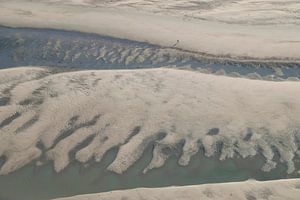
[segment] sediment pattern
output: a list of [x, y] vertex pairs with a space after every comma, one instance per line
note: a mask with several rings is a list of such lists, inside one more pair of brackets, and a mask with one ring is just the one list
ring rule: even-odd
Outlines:
[[187, 18], [196, 18], [211, 21], [218, 21], [236, 24], [255, 24], [259, 25], [274, 24], [300, 24], [298, 15], [300, 3], [297, 1], [273, 0], [240, 0], [236, 1], [232, 0], [179, 0], [175, 1], [171, 0], [160, 1], [158, 0], [120, 0], [116, 1], [106, 0], [50, 0], [44, 0], [44, 2], [48, 2], [80, 5], [85, 6], [113, 7], [132, 8], [155, 13], [176, 15], [183, 16]]
[[195, 52], [223, 57], [237, 58], [266, 59], [273, 61], [279, 60], [292, 61], [299, 61], [300, 56], [299, 21], [299, 2], [279, 0], [256, 0], [222, 1], [218, 0], [206, 1], [199, 0], [195, 1], [188, 0], [155, 2], [146, 0], [122, 1], [91, 1], [87, 0], [71, 1], [75, 5], [67, 5], [70, 1], [56, 1], [46, 0], [42, 1], [22, 0], [13, 0], [9, 1], [0, 1], [0, 24], [10, 27], [45, 28], [73, 31], [80, 31], [86, 33], [96, 33], [102, 35], [149, 43], [167, 47], [175, 46], [178, 48]]
[[50, 68], [20, 68], [4, 69], [0, 71], [0, 87], [2, 91], [0, 99], [4, 99], [0, 108], [0, 174], [8, 174], [33, 161], [40, 165], [50, 160], [54, 162], [54, 167], [57, 172], [61, 171], [74, 159], [82, 163], [92, 160], [100, 162], [105, 152], [115, 147], [119, 147], [119, 151], [114, 161], [107, 168], [117, 173], [123, 173], [141, 157], [143, 152], [149, 144], [154, 144], [152, 160], [143, 172], [162, 166], [171, 155], [176, 154], [180, 157], [178, 161], [180, 165], [187, 165], [192, 158], [201, 148], [207, 157], [217, 157], [222, 160], [237, 157], [245, 158], [260, 154], [264, 156], [265, 162], [262, 170], [269, 171], [276, 167], [277, 162], [284, 162], [287, 167], [287, 173], [292, 173], [298, 170], [293, 161], [299, 156], [300, 138], [300, 104], [299, 100], [300, 88], [299, 82], [291, 82], [287, 81], [279, 82], [243, 79], [204, 74], [198, 72], [172, 69], [117, 70], [65, 72], [52, 74]]
[[244, 60], [248, 58], [241, 58], [241, 60], [236, 60], [180, 50], [174, 46], [166, 47], [128, 40], [119, 39], [92, 34], [85, 34], [77, 32], [53, 30], [41, 29], [28, 29], [0, 27], [0, 56], [1, 64], [0, 68], [5, 68], [21, 66], [51, 66], [72, 68], [85, 69], [126, 69], [157, 68], [166, 66], [177, 68], [186, 68], [196, 70], [207, 73], [220, 74], [226, 74], [232, 76], [241, 76], [256, 79], [278, 80], [291, 79], [298, 80], [300, 77], [300, 64], [297, 62], [288, 61], [250, 60]]

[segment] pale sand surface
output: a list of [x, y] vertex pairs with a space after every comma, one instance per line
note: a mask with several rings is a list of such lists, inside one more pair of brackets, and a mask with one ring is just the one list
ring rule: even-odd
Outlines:
[[273, 24], [299, 24], [300, 22], [299, 16], [300, 2], [298, 1], [274, 0], [175, 0], [163, 0], [165, 1], [157, 0], [89, 0], [44, 0], [44, 2], [62, 3], [66, 4], [79, 5], [105, 7], [117, 7], [129, 9], [137, 9], [158, 14], [179, 15], [183, 16], [187, 19], [191, 18], [202, 19], [212, 21], [218, 21], [227, 23], [242, 24], [256, 24], [260, 25]]
[[197, 72], [164, 68], [158, 69], [136, 70], [77, 71], [52, 74], [46, 68], [26, 68], [0, 69], [0, 81], [1, 98], [9, 99], [6, 104], [0, 106], [0, 157], [4, 155], [5, 162], [0, 171], [2, 175], [16, 170], [34, 160], [39, 164], [43, 164], [45, 158], [54, 161], [54, 168], [58, 172], [64, 169], [69, 163], [69, 152], [73, 151], [77, 146], [88, 138], [93, 138], [90, 142], [80, 149], [75, 150], [75, 157], [79, 162], [84, 163], [92, 159], [100, 162], [105, 152], [114, 147], [120, 147], [117, 156], [107, 169], [122, 174], [140, 158], [147, 145], [154, 141], [153, 158], [143, 172], [165, 165], [165, 161], [170, 157], [169, 151], [183, 151], [177, 163], [184, 166], [188, 164], [192, 156], [198, 152], [199, 148], [203, 148], [206, 156], [210, 157], [218, 155], [220, 160], [237, 157], [238, 155], [243, 158], [262, 154], [266, 160], [262, 170], [269, 171], [276, 167], [276, 157], [286, 164], [288, 173], [298, 172], [293, 162], [299, 157], [300, 95], [300, 82], [285, 81], [279, 82], [246, 79], [204, 74]]
[[291, 179], [289, 180], [281, 180], [262, 182], [258, 182], [253, 180], [242, 182], [230, 183], [212, 184], [189, 186], [158, 188], [141, 188], [129, 190], [107, 192], [103, 193], [95, 194], [81, 195], [72, 197], [56, 199], [57, 200], [200, 200], [198, 199], [205, 200], [255, 200], [298, 200], [300, 196], [300, 179]]
[[[196, 4], [195, 2], [177, 1], [165, 1], [155, 4], [148, 1], [137, 1], [133, 2], [123, 1], [72, 1], [73, 3], [58, 1], [37, 1], [19, 0], [5, 1], [1, 0], [0, 5], [0, 24], [15, 27], [27, 27], [50, 28], [91, 32], [115, 37], [146, 42], [171, 47], [179, 40], [177, 47], [182, 49], [221, 56], [244, 58], [267, 59], [272, 58], [290, 60], [300, 60], [299, 4], [297, 2], [271, 1], [262, 0], [258, 1], [244, 1], [223, 3], [219, 1], [212, 1], [211, 6], [204, 5], [200, 0], [196, 7], [184, 5]], [[194, 17], [186, 14], [198, 9], [200, 13]], [[261, 7], [257, 11], [253, 11], [256, 7]], [[200, 11], [203, 6], [205, 11]], [[174, 10], [170, 14], [168, 10]]]

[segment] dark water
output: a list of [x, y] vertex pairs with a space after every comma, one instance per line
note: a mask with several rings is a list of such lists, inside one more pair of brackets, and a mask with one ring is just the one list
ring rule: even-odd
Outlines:
[[189, 67], [193, 69], [203, 69], [215, 74], [219, 70], [224, 70], [227, 74], [235, 73], [246, 76], [252, 73], [256, 73], [263, 77], [270, 76], [277, 78], [300, 77], [300, 63], [294, 62], [237, 61], [224, 58], [211, 58], [169, 47], [162, 47], [146, 43], [108, 37], [95, 34], [91, 34], [67, 31], [46, 29], [14, 28], [2, 27], [0, 26], [0, 68], [4, 68], [30, 65], [35, 66], [48, 66], [65, 67], [89, 69], [131, 69], [148, 68], [168, 66], [179, 67]]
[[286, 165], [280, 164], [276, 168], [270, 172], [263, 172], [260, 170], [264, 162], [262, 158], [258, 156], [252, 158], [242, 159], [229, 159], [224, 161], [220, 161], [215, 158], [206, 158], [201, 151], [193, 157], [190, 164], [185, 167], [177, 165], [177, 158], [174, 156], [169, 159], [163, 167], [152, 170], [145, 174], [141, 172], [151, 160], [151, 155], [152, 147], [150, 146], [142, 158], [127, 171], [124, 174], [120, 175], [107, 171], [106, 168], [114, 159], [117, 153], [117, 149], [113, 149], [106, 153], [105, 157], [101, 163], [94, 163], [87, 167], [83, 167], [80, 163], [75, 162], [62, 172], [58, 174], [54, 172], [52, 164], [50, 164], [37, 168], [33, 164], [25, 167], [18, 171], [8, 175], [0, 177], [0, 200], [33, 200], [46, 199], [90, 193], [102, 192], [120, 189], [127, 189], [139, 187], [159, 187], [177, 185], [185, 185], [226, 182], [235, 181], [244, 181], [250, 178], [261, 180], [269, 180], [296, 177], [300, 177], [299, 174], [286, 175]]

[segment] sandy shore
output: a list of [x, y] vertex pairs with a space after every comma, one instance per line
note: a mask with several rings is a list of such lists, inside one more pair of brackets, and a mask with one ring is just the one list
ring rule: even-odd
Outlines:
[[189, 186], [158, 188], [141, 188], [129, 190], [117, 191], [95, 194], [82, 195], [66, 198], [55, 199], [58, 200], [128, 200], [167, 200], [200, 200], [212, 200], [210, 199], [219, 200], [257, 200], [261, 199], [276, 200], [298, 200], [300, 195], [300, 179], [291, 179], [289, 180], [281, 180], [262, 182], [258, 182], [253, 180], [244, 182], [213, 184]]
[[[141, 9], [148, 6], [143, 6], [137, 2], [133, 2], [133, 5], [140, 5], [135, 8], [118, 4], [103, 3], [89, 4], [88, 1], [74, 1], [72, 3], [57, 1], [26, 1], [15, 0], [11, 1], [0, 1], [0, 24], [5, 26], [20, 27], [52, 28], [96, 33], [121, 38], [151, 43], [170, 47], [176, 44], [177, 48], [220, 56], [239, 58], [269, 59], [273, 58], [287, 60], [300, 60], [300, 27], [296, 16], [292, 15], [288, 17], [275, 11], [280, 8], [273, 5], [281, 5], [280, 9], [290, 11], [287, 13], [292, 13], [300, 4], [280, 4], [271, 3], [267, 1], [260, 1], [266, 8], [270, 3], [270, 12], [266, 14], [263, 11], [253, 14], [250, 7], [256, 4], [252, 2], [238, 4], [234, 4], [229, 8], [222, 4], [213, 9], [208, 9], [206, 15], [199, 18], [191, 17], [186, 18], [185, 13], [189, 13], [187, 9], [183, 14], [180, 6], [171, 14], [162, 10], [155, 11], [155, 5], [148, 9]], [[260, 21], [268, 20], [272, 22], [264, 24], [248, 23], [247, 12], [251, 22], [255, 21], [253, 16], [258, 17]], [[235, 18], [231, 20], [228, 16], [232, 16], [239, 9], [243, 11], [233, 16], [238, 16], [242, 13], [243, 17]], [[223, 17], [226, 22], [212, 18], [212, 16], [219, 15]], [[278, 19], [286, 18], [290, 19], [288, 23]], [[222, 9], [232, 11], [226, 14]], [[235, 19], [241, 19], [241, 22]]]
[[165, 1], [157, 0], [119, 0], [115, 1], [107, 0], [44, 0], [44, 2], [49, 2], [65, 4], [98, 7], [117, 7], [127, 9], [135, 9], [153, 13], [167, 15], [182, 16], [187, 20], [191, 18], [198, 19], [202, 19], [210, 21], [216, 21], [234, 24], [254, 24], [258, 25], [283, 24], [299, 24], [300, 20], [297, 16], [299, 10], [300, 2], [296, 1], [274, 0], [240, 0], [236, 1], [230, 0], [196, 0], [198, 1], [190, 0], [163, 0]]
[[[117, 157], [110, 165], [108, 169], [117, 173], [123, 173], [138, 160], [149, 143], [154, 142], [153, 157], [148, 166], [144, 169], [144, 173], [151, 169], [161, 167], [170, 156], [172, 151], [182, 151], [178, 163], [184, 166], [188, 164], [192, 156], [198, 152], [199, 148], [203, 148], [207, 157], [216, 156], [220, 152], [219, 159], [224, 160], [239, 155], [243, 158], [260, 154], [264, 156], [265, 164], [261, 170], [269, 171], [276, 167], [277, 162], [274, 158], [278, 156], [286, 164], [288, 174], [299, 170], [294, 166], [294, 160], [299, 152], [299, 126], [300, 104], [299, 100], [300, 88], [300, 83], [289, 81], [278, 82], [246, 79], [204, 74], [197, 72], [164, 68], [158, 69], [128, 70], [81, 71], [52, 74], [47, 68], [25, 68], [0, 69], [0, 84], [2, 105], [0, 109], [0, 155], [4, 156], [5, 162], [0, 171], [2, 175], [16, 170], [34, 160], [40, 165], [43, 157], [54, 161], [54, 168], [58, 172], [67, 167], [70, 161], [69, 152], [75, 151], [75, 157], [79, 162], [84, 163], [92, 159], [100, 162], [105, 152], [114, 147], [120, 147]], [[89, 138], [89, 143], [77, 150], [78, 144], [84, 143]]]

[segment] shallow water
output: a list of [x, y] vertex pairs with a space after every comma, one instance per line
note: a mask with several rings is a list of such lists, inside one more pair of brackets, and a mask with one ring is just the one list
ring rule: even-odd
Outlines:
[[117, 153], [117, 149], [113, 149], [107, 152], [101, 163], [91, 163], [90, 166], [84, 167], [80, 164], [75, 162], [68, 167], [62, 172], [58, 174], [53, 171], [52, 163], [41, 167], [37, 167], [33, 164], [25, 167], [11, 174], [4, 176], [0, 176], [0, 200], [33, 200], [46, 199], [90, 193], [102, 192], [121, 189], [127, 189], [139, 187], [159, 187], [177, 185], [185, 185], [239, 181], [244, 181], [250, 178], [261, 180], [269, 180], [285, 178], [300, 177], [297, 173], [290, 175], [286, 175], [286, 168], [283, 164], [279, 164], [276, 169], [266, 173], [260, 170], [264, 162], [262, 158], [258, 156], [246, 159], [229, 159], [225, 161], [220, 161], [216, 158], [206, 158], [201, 151], [193, 157], [189, 165], [185, 167], [177, 165], [177, 158], [174, 156], [169, 159], [163, 167], [152, 170], [145, 174], [141, 173], [151, 159], [152, 144], [145, 152], [141, 159], [122, 175], [107, 171], [106, 168], [114, 159]]
[[0, 68], [5, 68], [21, 66], [46, 66], [67, 67], [85, 69], [125, 69], [154, 68], [168, 66], [179, 68], [186, 67], [198, 70], [204, 70], [212, 73], [216, 73], [221, 70], [228, 74], [236, 73], [240, 75], [245, 76], [255, 73], [262, 77], [271, 77], [285, 79], [289, 77], [295, 77], [300, 78], [300, 63], [291, 62], [241, 61], [215, 57], [208, 57], [207, 55], [197, 54], [170, 47], [163, 47], [146, 43], [114, 38], [100, 35], [68, 31], [45, 29], [15, 28], [0, 27]]

